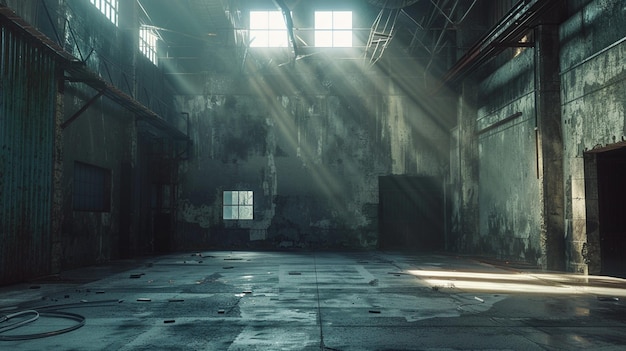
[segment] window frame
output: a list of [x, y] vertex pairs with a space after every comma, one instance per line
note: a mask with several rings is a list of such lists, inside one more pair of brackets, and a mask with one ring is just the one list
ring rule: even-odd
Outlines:
[[90, 0], [90, 3], [94, 6], [110, 21], [117, 27], [119, 26], [119, 11], [118, 13], [119, 5], [119, 0]]
[[141, 25], [139, 29], [139, 49], [142, 54], [150, 61], [156, 66], [158, 66], [157, 52], [157, 48], [158, 36], [155, 30], [149, 26]]
[[[248, 12], [249, 18], [249, 24], [248, 28], [249, 44], [250, 48], [286, 48], [290, 46], [289, 42], [287, 29], [282, 11], [276, 10], [252, 10]], [[263, 26], [258, 26], [256, 21], [253, 22], [253, 17], [261, 14], [267, 14], [267, 23]], [[279, 17], [281, 21], [277, 21]]]
[[227, 190], [222, 193], [223, 197], [222, 206], [222, 219], [227, 221], [236, 220], [254, 220], [254, 192], [249, 190]]
[[[349, 48], [354, 47], [354, 42], [353, 11], [325, 10], [319, 10], [314, 12], [314, 46], [322, 48]], [[349, 24], [345, 25], [334, 17], [340, 14], [349, 14], [350, 18]], [[321, 17], [330, 13], [330, 19]], [[331, 39], [322, 40], [321, 35], [323, 35]], [[342, 44], [349, 41], [349, 45]], [[326, 45], [328, 41], [331, 45]], [[341, 37], [345, 37], [342, 40]]]

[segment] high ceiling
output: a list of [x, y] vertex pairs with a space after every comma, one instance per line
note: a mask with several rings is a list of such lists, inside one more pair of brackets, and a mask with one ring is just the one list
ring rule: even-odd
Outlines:
[[[424, 67], [440, 77], [454, 68], [465, 55], [481, 56], [491, 58], [501, 52], [503, 47], [515, 45], [530, 29], [540, 13], [557, 1], [525, 0], [502, 0], [496, 2], [489, 0], [318, 0], [314, 2], [301, 0], [139, 0], [146, 23], [156, 28], [164, 43], [163, 60], [176, 61], [177, 73], [195, 74], [199, 65], [205, 65], [216, 52], [225, 49], [247, 50], [247, 12], [254, 9], [268, 9], [276, 10], [288, 8], [293, 17], [293, 31], [306, 32], [312, 24], [302, 22], [302, 14], [311, 12], [315, 9], [351, 9], [360, 15], [355, 17], [355, 33], [360, 33], [360, 41], [353, 50], [360, 50], [360, 56], [366, 55], [373, 65], [389, 52], [388, 48], [395, 48], [394, 55], [420, 60]], [[299, 40], [292, 48], [298, 47], [303, 50], [294, 54], [310, 55], [313, 48], [304, 40]], [[471, 68], [469, 64], [463, 62], [462, 69]]]
[[[330, 9], [334, 8], [353, 9], [361, 16], [354, 21], [359, 28], [362, 38], [361, 51], [368, 50], [374, 43], [367, 41], [367, 36], [375, 31], [382, 31], [389, 38], [381, 45], [377, 42], [377, 55], [381, 55], [390, 44], [401, 45], [407, 54], [424, 57], [426, 61], [433, 61], [437, 55], [448, 55], [455, 52], [449, 48], [455, 44], [450, 41], [452, 32], [458, 28], [462, 21], [466, 20], [471, 11], [479, 11], [480, 0], [467, 1], [455, 0], [371, 0], [367, 2], [351, 0], [320, 0], [313, 2], [298, 0], [176, 0], [138, 0], [144, 13], [146, 24], [154, 27], [163, 41], [166, 48], [163, 55], [169, 57], [183, 57], [187, 59], [204, 56], [203, 50], [212, 50], [218, 48], [247, 46], [244, 33], [247, 27], [246, 12], [252, 9], [280, 9], [279, 4], [285, 4], [296, 17], [299, 12], [310, 11], [312, 7]], [[294, 27], [305, 27], [301, 22], [294, 21]], [[298, 44], [306, 49], [307, 45], [303, 41]]]

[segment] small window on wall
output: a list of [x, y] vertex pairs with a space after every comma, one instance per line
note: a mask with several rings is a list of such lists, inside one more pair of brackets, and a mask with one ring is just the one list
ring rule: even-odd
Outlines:
[[253, 220], [253, 191], [224, 191], [223, 198], [223, 219], [228, 220]]
[[90, 0], [91, 3], [99, 10], [114, 24], [118, 27], [118, 0]]
[[110, 211], [111, 174], [110, 170], [79, 162], [75, 162], [74, 166], [73, 181], [73, 210], [78, 211], [105, 212]]

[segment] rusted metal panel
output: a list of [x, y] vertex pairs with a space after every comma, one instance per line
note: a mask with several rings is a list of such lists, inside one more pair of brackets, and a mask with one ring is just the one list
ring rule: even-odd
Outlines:
[[0, 285], [24, 280], [49, 273], [51, 258], [51, 214], [53, 186], [53, 154], [55, 139], [55, 130], [54, 117], [56, 86], [55, 82], [56, 62], [51, 53], [36, 42], [30, 41], [20, 33], [0, 22]]

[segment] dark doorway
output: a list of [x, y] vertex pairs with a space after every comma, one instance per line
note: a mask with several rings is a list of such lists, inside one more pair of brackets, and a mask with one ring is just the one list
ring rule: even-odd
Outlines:
[[626, 148], [621, 148], [597, 154], [599, 214], [601, 261], [601, 273], [606, 275], [626, 277], [626, 161]]
[[433, 177], [423, 176], [380, 176], [379, 181], [379, 248], [384, 249], [408, 249], [418, 251], [431, 251], [443, 249], [444, 241], [444, 222], [442, 189], [441, 182]]
[[161, 253], [166, 253], [170, 252], [171, 247], [170, 242], [171, 225], [172, 223], [170, 214], [166, 213], [157, 213], [154, 217], [154, 248], [156, 252]]

